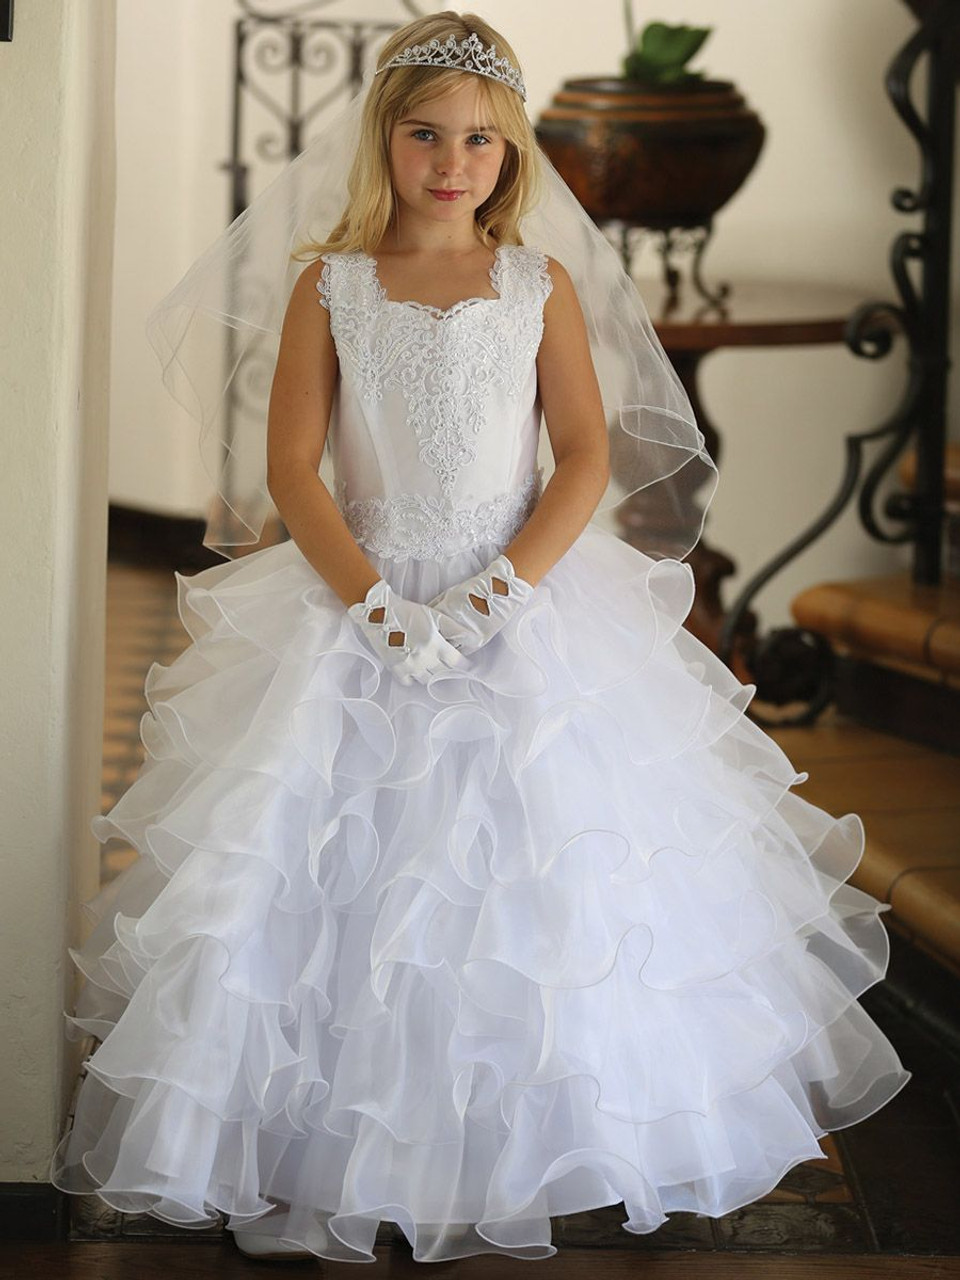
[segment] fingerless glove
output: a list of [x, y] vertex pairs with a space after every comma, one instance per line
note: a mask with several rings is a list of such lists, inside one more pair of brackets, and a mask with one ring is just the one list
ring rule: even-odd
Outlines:
[[471, 654], [484, 645], [514, 614], [528, 603], [534, 592], [534, 586], [518, 576], [509, 558], [501, 553], [486, 568], [470, 578], [450, 586], [429, 601], [427, 605], [441, 614], [440, 625], [443, 635], [455, 645], [461, 654]]
[[415, 680], [424, 684], [434, 672], [464, 665], [465, 659], [441, 632], [437, 613], [427, 605], [409, 600], [396, 593], [381, 577], [368, 590], [363, 600], [349, 606], [347, 611], [370, 642], [375, 651], [401, 683], [408, 684]]

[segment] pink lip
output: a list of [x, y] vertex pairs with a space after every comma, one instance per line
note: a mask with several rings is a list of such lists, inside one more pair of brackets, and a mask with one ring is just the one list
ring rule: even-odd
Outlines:
[[443, 200], [449, 200], [456, 199], [459, 195], [463, 194], [463, 190], [443, 189], [430, 189], [432, 194], [437, 198]]

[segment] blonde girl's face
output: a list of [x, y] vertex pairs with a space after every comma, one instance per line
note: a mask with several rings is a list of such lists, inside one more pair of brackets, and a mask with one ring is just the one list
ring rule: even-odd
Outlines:
[[[435, 222], [458, 222], [462, 219], [474, 220], [474, 214], [495, 189], [508, 143], [496, 128], [483, 102], [476, 76], [468, 75], [457, 89], [439, 99], [426, 102], [403, 113], [391, 131], [389, 149], [391, 173], [397, 200], [403, 207], [401, 214], [421, 216]], [[433, 192], [446, 190], [460, 193], [444, 199]]]

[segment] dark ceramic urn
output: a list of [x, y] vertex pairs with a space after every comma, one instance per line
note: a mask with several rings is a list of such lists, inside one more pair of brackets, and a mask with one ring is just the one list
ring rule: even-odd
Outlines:
[[765, 127], [732, 83], [724, 81], [697, 81], [688, 86], [658, 88], [622, 78], [577, 78], [565, 81], [534, 126], [541, 147], [595, 222], [614, 220], [657, 229], [704, 226], [743, 184], [756, 162], [765, 138]]

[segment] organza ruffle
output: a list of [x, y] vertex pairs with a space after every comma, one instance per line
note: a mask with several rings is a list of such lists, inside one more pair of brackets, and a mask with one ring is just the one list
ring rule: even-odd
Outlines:
[[[766, 1194], [793, 1164], [822, 1155], [817, 1138], [863, 1119], [891, 1099], [911, 1076], [856, 998], [884, 976], [890, 954], [879, 902], [847, 883], [864, 851], [860, 820], [828, 816], [791, 790], [803, 777], [744, 713], [752, 693], [681, 626], [692, 602], [692, 572], [674, 560], [653, 561], [590, 525], [517, 614], [465, 667], [407, 687], [389, 676], [332, 591], [289, 542], [178, 580], [180, 615], [193, 643], [170, 665], [149, 668], [141, 732], [148, 756], [136, 781], [92, 830], [131, 841], [142, 856], [84, 906], [95, 927], [71, 957], [87, 977], [67, 1029], [102, 1040], [87, 1061], [73, 1124], [52, 1159], [55, 1185], [183, 1226], [205, 1226], [224, 1213], [231, 1227], [274, 1232], [322, 1257], [369, 1262], [379, 1221], [397, 1221], [424, 1262], [490, 1251], [537, 1259], [553, 1254], [549, 1217], [624, 1202], [628, 1232], [651, 1233], [678, 1209], [719, 1216]], [[482, 568], [503, 548], [492, 543], [440, 562], [371, 558], [396, 591], [421, 601]], [[279, 1201], [290, 1213], [257, 1221]]]

